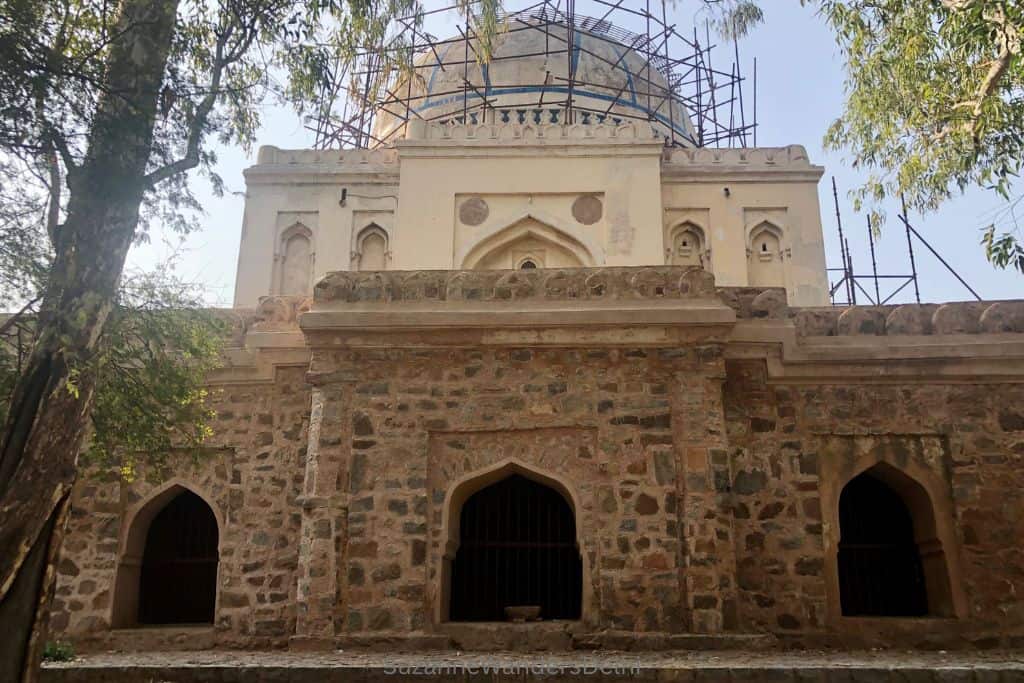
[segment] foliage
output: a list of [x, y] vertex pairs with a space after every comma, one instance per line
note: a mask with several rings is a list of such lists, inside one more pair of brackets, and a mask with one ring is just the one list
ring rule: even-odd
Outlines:
[[753, 0], [704, 0], [705, 7], [712, 15], [712, 22], [717, 33], [725, 38], [736, 38], [744, 36], [764, 20], [763, 11], [758, 3]]
[[1011, 267], [1024, 273], [1024, 247], [1013, 234], [1005, 232], [997, 236], [995, 226], [991, 225], [984, 230], [981, 243], [985, 247], [986, 255], [990, 262], [1001, 268]]
[[42, 655], [43, 661], [50, 662], [67, 662], [75, 659], [75, 651], [73, 646], [67, 641], [47, 641], [44, 647]]
[[[204, 308], [196, 287], [170, 276], [166, 268], [150, 273], [133, 275], [123, 282], [117, 304], [86, 367], [73, 368], [68, 390], [75, 392], [74, 378], [85, 372], [93, 373], [98, 384], [91, 419], [91, 436], [81, 462], [100, 466], [104, 470], [118, 467], [126, 478], [133, 478], [141, 456], [149, 469], [158, 470], [172, 452], [188, 451], [197, 454], [211, 433], [210, 423], [214, 415], [209, 405], [205, 376], [219, 364], [226, 323], [214, 312]], [[21, 361], [31, 346], [35, 320], [24, 315], [9, 328], [0, 345], [0, 392], [6, 398], [13, 389]], [[0, 419], [6, 419], [6, 400], [0, 407]]]
[[22, 164], [0, 163], [0, 301], [6, 302], [15, 309], [19, 309], [38, 295], [45, 277], [51, 255], [48, 240], [45, 234], [45, 217], [46, 203], [37, 179]]
[[[207, 139], [248, 147], [259, 124], [259, 105], [270, 89], [268, 46], [277, 38], [289, 12], [299, 14], [307, 3], [284, 0], [181, 0], [159, 102], [160, 116], [153, 132], [147, 180], [149, 188], [137, 238], [145, 239], [152, 224], [186, 233], [196, 227], [197, 206], [183, 173], [197, 166], [219, 190], [221, 183], [212, 170], [216, 155], [201, 143]], [[72, 192], [93, 126], [97, 101], [108, 94], [105, 83], [106, 60], [125, 29], [117, 24], [125, 1], [64, 0], [5, 0], [0, 9], [0, 148], [10, 161], [20, 160], [25, 167], [59, 163], [63, 178]], [[48, 188], [60, 192], [59, 181]]]
[[128, 280], [122, 288], [117, 308], [106, 325], [91, 369], [97, 378], [97, 392], [92, 415], [93, 434], [83, 458], [86, 462], [120, 466], [123, 476], [133, 477], [137, 458], [142, 453], [149, 467], [158, 469], [172, 451], [186, 450], [196, 453], [212, 433], [210, 423], [214, 414], [207, 401], [206, 377], [219, 363], [225, 328], [224, 322], [213, 312], [203, 308], [194, 287], [158, 274], [146, 274]]
[[[802, 0], [815, 4], [834, 30], [846, 61], [847, 97], [844, 114], [829, 128], [825, 142], [830, 148], [851, 150], [854, 166], [871, 172], [867, 181], [855, 194], [856, 204], [875, 208], [886, 197], [904, 194], [910, 207], [926, 213], [970, 186], [986, 187], [1008, 200], [1024, 163], [1024, 4], [1016, 0], [932, 0], [924, 3], [901, 0]], [[982, 242], [992, 263], [1024, 269], [1016, 238], [1010, 230], [997, 237], [995, 224], [987, 230]]]

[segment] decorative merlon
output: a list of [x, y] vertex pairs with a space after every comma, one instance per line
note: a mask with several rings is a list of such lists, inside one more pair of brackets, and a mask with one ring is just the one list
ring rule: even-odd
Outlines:
[[397, 163], [397, 154], [393, 148], [328, 150], [304, 149], [283, 149], [273, 146], [260, 146], [257, 157], [257, 166], [317, 166], [329, 170], [335, 168], [362, 167], [373, 165], [388, 165]]
[[737, 166], [752, 167], [781, 167], [799, 169], [808, 169], [815, 168], [810, 162], [806, 149], [801, 145], [790, 145], [783, 147], [725, 148], [672, 148], [666, 151], [666, 164], [673, 166], [716, 166], [733, 167]]
[[395, 143], [400, 147], [413, 146], [427, 142], [438, 143], [457, 142], [463, 144], [479, 143], [520, 145], [525, 144], [584, 144], [589, 142], [606, 144], [647, 142], [660, 144], [664, 141], [655, 132], [650, 123], [615, 120], [597, 121], [567, 125], [559, 122], [520, 122], [514, 120], [474, 123], [461, 123], [453, 121], [442, 123], [414, 120], [409, 122], [405, 138]]
[[735, 321], [735, 313], [715, 297], [713, 275], [698, 268], [662, 266], [529, 270], [396, 271], [360, 273], [338, 272], [329, 274], [316, 285], [313, 308], [298, 320], [311, 348], [344, 344], [465, 344], [468, 338], [456, 336], [463, 330], [481, 344], [536, 343], [543, 345], [589, 343], [674, 345], [680, 343], [680, 334], [708, 338], [725, 333]]
[[938, 304], [902, 304], [875, 306], [867, 305], [797, 308], [788, 307], [784, 290], [773, 288], [726, 287], [717, 289], [719, 298], [735, 312], [739, 320], [782, 320], [791, 321], [800, 337], [875, 337], [1010, 334], [1024, 334], [1024, 300], [954, 302]]
[[718, 182], [750, 180], [792, 180], [816, 182], [824, 172], [824, 168], [811, 163], [805, 148], [799, 144], [784, 147], [770, 148], [666, 148], [662, 163], [662, 174], [665, 179], [677, 178], [689, 181]]

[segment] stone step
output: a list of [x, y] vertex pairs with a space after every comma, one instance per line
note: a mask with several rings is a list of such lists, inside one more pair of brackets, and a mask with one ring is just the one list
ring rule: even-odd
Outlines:
[[1024, 681], [1024, 652], [951, 653], [863, 652], [856, 653], [723, 651], [634, 653], [586, 652], [550, 654], [425, 652], [415, 653], [350, 653], [240, 652], [208, 651], [89, 655], [69, 663], [45, 665], [41, 683], [364, 683], [375, 681], [512, 682], [560, 680], [585, 680], [597, 683], [629, 681], [638, 683], [771, 682], [851, 683], [885, 681], [945, 683], [970, 681], [978, 683]]
[[[437, 650], [537, 652], [567, 652], [575, 650], [654, 651], [679, 650], [739, 650], [754, 651], [766, 649], [776, 644], [776, 638], [766, 634], [675, 634], [655, 632], [642, 633], [610, 630], [592, 632], [584, 630], [578, 622], [543, 621], [528, 623], [489, 622], [471, 623], [446, 623], [438, 626], [439, 633], [381, 634], [349, 635], [335, 639], [332, 645], [346, 651], [378, 651], [383, 652]], [[290, 650], [311, 651], [328, 649], [323, 642], [292, 639]]]

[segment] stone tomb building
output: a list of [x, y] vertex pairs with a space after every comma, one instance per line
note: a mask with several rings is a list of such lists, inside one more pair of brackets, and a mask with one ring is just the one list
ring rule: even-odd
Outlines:
[[[659, 648], [692, 645], [978, 646], [1020, 645], [1024, 620], [1024, 301], [830, 308], [816, 187], [821, 174], [801, 149], [667, 149], [657, 123], [532, 123], [498, 115], [493, 122], [412, 124], [403, 138], [379, 149], [329, 152], [262, 149], [248, 183], [231, 346], [223, 367], [209, 377], [217, 419], [209, 455], [125, 482], [109, 472], [84, 472], [75, 491], [69, 531], [60, 560], [52, 627], [74, 641], [105, 647], [563, 647]], [[508, 622], [508, 607], [539, 613], [537, 622]]]

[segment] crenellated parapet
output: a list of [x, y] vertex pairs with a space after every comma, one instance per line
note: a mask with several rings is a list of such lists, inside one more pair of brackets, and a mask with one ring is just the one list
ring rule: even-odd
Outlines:
[[310, 164], [328, 166], [378, 164], [392, 164], [397, 162], [397, 157], [395, 151], [389, 148], [369, 149], [346, 149], [342, 150], [330, 149], [284, 149], [268, 145], [260, 147], [257, 159], [257, 165], [305, 165]]
[[259, 149], [256, 165], [247, 168], [244, 173], [248, 184], [267, 184], [303, 182], [332, 183], [342, 179], [371, 183], [384, 182], [394, 184], [397, 180], [399, 165], [397, 151], [393, 148], [328, 150], [306, 149], [283, 149], [273, 146], [263, 146]]
[[432, 270], [422, 271], [340, 272], [330, 273], [317, 283], [314, 294], [316, 304], [376, 303], [436, 301], [508, 302], [594, 300], [664, 300], [694, 298], [714, 298], [714, 276], [704, 269], [670, 266], [636, 267], [531, 270], [450, 271]]
[[823, 167], [811, 164], [806, 149], [801, 145], [790, 145], [783, 147], [723, 148], [674, 148], [666, 149], [662, 165], [663, 175], [668, 179], [678, 179], [727, 180], [736, 181], [766, 178], [796, 180], [810, 180], [816, 182], [824, 172]]
[[831, 307], [792, 308], [787, 305], [784, 291], [780, 289], [738, 288], [719, 288], [718, 293], [723, 302], [730, 306], [740, 320], [791, 320], [799, 336], [816, 337], [853, 336], [925, 336], [1024, 333], [1024, 300], [951, 302], [939, 304], [925, 304], [863, 305]]
[[312, 309], [300, 317], [300, 325], [311, 348], [341, 344], [402, 345], [436, 345], [538, 343], [543, 345], [618, 344], [647, 343], [670, 346], [692, 338], [720, 338], [735, 321], [735, 313], [716, 299], [713, 275], [699, 268], [661, 266], [519, 270], [443, 270], [330, 273], [316, 284]]
[[415, 119], [408, 124], [406, 138], [398, 143], [399, 147], [421, 144], [429, 141], [447, 143], [453, 142], [470, 143], [478, 142], [516, 144], [571, 143], [601, 142], [606, 143], [634, 143], [644, 141], [660, 142], [661, 138], [648, 123], [593, 116], [593, 118], [571, 124], [565, 124], [547, 110], [515, 109], [498, 113], [491, 121], [464, 121], [430, 122]]

